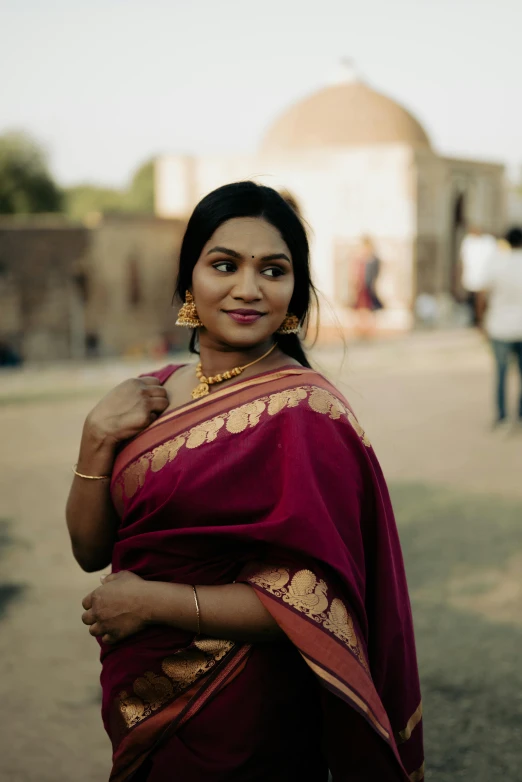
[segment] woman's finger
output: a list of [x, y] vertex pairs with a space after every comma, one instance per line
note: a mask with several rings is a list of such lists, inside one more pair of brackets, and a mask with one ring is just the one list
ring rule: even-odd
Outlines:
[[148, 386], [145, 390], [147, 396], [151, 398], [152, 397], [163, 397], [167, 398], [168, 394], [165, 388], [161, 386]]
[[86, 610], [90, 609], [92, 605], [92, 593], [89, 593], [82, 601], [82, 607]]
[[150, 405], [155, 404], [161, 405], [162, 404], [166, 405], [170, 403], [168, 397], [161, 395], [148, 395], [147, 399]]
[[87, 625], [92, 625], [96, 621], [93, 613], [92, 610], [86, 610], [82, 615], [82, 622]]
[[102, 637], [102, 642], [107, 644], [111, 644], [116, 643], [117, 639], [111, 634], [109, 633], [105, 633]]
[[157, 397], [158, 398], [153, 398], [149, 400], [149, 410], [158, 414], [164, 412], [167, 408], [169, 404], [169, 400]]
[[89, 633], [93, 636], [98, 636], [102, 635], [105, 631], [99, 622], [94, 622], [89, 628]]
[[104, 584], [108, 583], [111, 581], [115, 580], [120, 577], [120, 573], [123, 571], [121, 571], [117, 573], [110, 573], [101, 577], [100, 579], [103, 585]]
[[159, 388], [163, 388], [162, 387], [158, 379], [158, 378], [151, 376], [146, 376], [138, 378], [139, 380], [140, 381], [146, 385], [151, 386], [158, 386]]

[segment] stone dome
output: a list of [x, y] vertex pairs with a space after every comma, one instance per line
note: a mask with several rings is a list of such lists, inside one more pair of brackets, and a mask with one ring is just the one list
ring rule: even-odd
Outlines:
[[298, 102], [279, 117], [266, 134], [261, 145], [261, 153], [275, 153], [283, 151], [330, 147], [348, 147], [364, 145], [401, 143], [416, 147], [430, 148], [430, 141], [422, 126], [407, 110], [391, 99], [377, 92], [361, 81], [351, 80], [329, 86]]

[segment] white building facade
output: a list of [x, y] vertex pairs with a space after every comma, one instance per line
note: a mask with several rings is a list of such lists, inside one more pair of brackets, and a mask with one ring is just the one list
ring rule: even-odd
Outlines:
[[382, 264], [377, 288], [386, 308], [378, 315], [382, 328], [403, 329], [412, 326], [414, 303], [420, 294], [427, 294], [448, 305], [440, 309], [449, 312], [458, 288], [457, 272], [458, 250], [466, 222], [481, 226], [485, 230], [498, 235], [505, 227], [504, 167], [498, 164], [445, 158], [435, 152], [424, 129], [407, 110], [351, 75], [339, 83], [327, 87], [291, 106], [270, 128], [257, 153], [251, 156], [201, 157], [169, 155], [158, 159], [156, 169], [156, 208], [159, 216], [187, 219], [196, 203], [208, 192], [226, 183], [248, 178], [292, 194], [309, 226], [314, 279], [342, 324], [349, 326], [354, 257], [362, 236], [371, 236]]

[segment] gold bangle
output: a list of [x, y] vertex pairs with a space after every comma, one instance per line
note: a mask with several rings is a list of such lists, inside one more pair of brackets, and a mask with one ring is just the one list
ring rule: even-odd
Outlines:
[[83, 474], [77, 471], [76, 468], [78, 466], [77, 464], [71, 469], [73, 469], [73, 473], [77, 476], [84, 479], [93, 480], [110, 480], [112, 476], [108, 475], [96, 476], [92, 476]]
[[194, 597], [196, 607], [197, 617], [197, 635], [199, 636], [201, 633], [200, 614], [200, 610], [198, 598], [196, 588], [195, 586], [192, 586]]

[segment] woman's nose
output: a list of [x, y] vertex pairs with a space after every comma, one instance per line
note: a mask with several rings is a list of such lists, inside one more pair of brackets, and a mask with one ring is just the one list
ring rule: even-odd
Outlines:
[[235, 284], [232, 294], [234, 298], [249, 301], [259, 300], [262, 297], [257, 278], [257, 273], [253, 270], [245, 269], [235, 276]]

